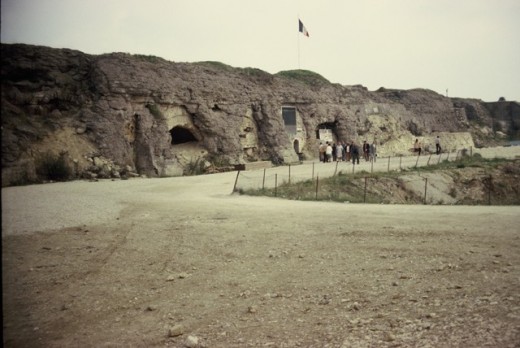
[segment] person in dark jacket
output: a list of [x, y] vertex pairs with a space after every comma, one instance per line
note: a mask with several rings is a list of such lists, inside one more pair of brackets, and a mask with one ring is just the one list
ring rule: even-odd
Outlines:
[[360, 158], [359, 150], [358, 146], [354, 143], [356, 142], [352, 142], [351, 147], [352, 160], [353, 164], [355, 164], [357, 160], [357, 164], [359, 164], [359, 156]]

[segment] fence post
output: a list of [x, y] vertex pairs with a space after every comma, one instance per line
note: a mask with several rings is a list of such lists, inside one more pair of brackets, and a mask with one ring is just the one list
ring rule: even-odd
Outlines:
[[336, 164], [334, 174], [333, 176], [336, 176], [338, 164], [339, 164], [339, 161], [336, 161]]
[[404, 156], [400, 155], [399, 158], [399, 170], [402, 170], [402, 164], [401, 166], [402, 162], [402, 157]]
[[288, 183], [290, 186], [291, 182], [291, 166], [289, 163], [289, 172]]
[[488, 205], [491, 205], [491, 195], [492, 181], [492, 177], [490, 174], [489, 178], [488, 193]]
[[367, 179], [368, 179], [365, 175], [364, 190], [364, 198], [363, 202], [366, 203], [366, 199], [367, 185]]
[[391, 156], [388, 157], [388, 163], [387, 170], [389, 173], [390, 169], [390, 162]]
[[428, 178], [425, 178], [425, 183], [424, 198], [424, 204], [427, 204], [426, 198], [427, 192], [427, 186]]
[[263, 173], [263, 179], [262, 186], [262, 190], [264, 190], [265, 186], [265, 180], [266, 168], [264, 168]]
[[318, 198], [318, 194], [319, 180], [319, 175], [317, 175], [316, 185], [315, 200], [319, 199]]
[[274, 196], [277, 197], [277, 174], [275, 174], [275, 185]]
[[418, 165], [418, 161], [419, 162], [420, 155], [417, 155], [417, 161], [416, 159], [415, 169]]
[[238, 169], [237, 174], [234, 185], [232, 193], [236, 192], [236, 188], [238, 180], [239, 175], [240, 173], [240, 169], [239, 171]]
[[315, 164], [313, 161], [312, 166], [312, 178], [310, 179], [314, 179], [314, 168]]

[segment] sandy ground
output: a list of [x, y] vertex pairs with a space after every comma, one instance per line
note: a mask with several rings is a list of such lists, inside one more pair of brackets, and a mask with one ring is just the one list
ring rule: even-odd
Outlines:
[[[374, 205], [309, 202], [231, 195], [236, 172], [202, 176], [161, 179], [134, 179], [125, 181], [75, 182], [7, 188], [2, 189], [3, 344], [8, 347], [147, 347], [151, 346], [200, 347], [520, 347], [520, 207]], [[308, 173], [311, 164], [298, 168]]]

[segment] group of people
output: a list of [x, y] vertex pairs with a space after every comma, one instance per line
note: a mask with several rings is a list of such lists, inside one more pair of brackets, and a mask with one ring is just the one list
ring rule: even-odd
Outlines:
[[365, 140], [361, 148], [361, 150], [355, 142], [339, 142], [338, 144], [326, 141], [325, 143], [321, 142], [319, 146], [319, 157], [321, 162], [328, 162], [345, 161], [359, 164], [361, 153], [365, 161], [375, 161], [377, 156], [376, 152], [377, 148], [375, 143], [368, 144]]
[[[422, 151], [422, 147], [421, 144], [417, 138], [413, 146], [413, 152], [417, 152], [420, 157]], [[435, 145], [436, 149], [435, 152], [438, 156], [441, 153], [442, 149], [440, 143], [440, 138], [438, 135], [435, 139]]]
[[[319, 157], [321, 162], [328, 162], [345, 161], [359, 164], [361, 155], [366, 162], [371, 161], [375, 162], [377, 157], [377, 147], [375, 142], [369, 143], [365, 140], [360, 148], [354, 141], [350, 142], [343, 142], [341, 141], [337, 144], [333, 142], [321, 142], [319, 146]], [[416, 139], [413, 145], [413, 151], [419, 155], [422, 153], [422, 146], [418, 139]], [[438, 135], [435, 140], [435, 152], [438, 156], [442, 150], [440, 143], [440, 138]]]

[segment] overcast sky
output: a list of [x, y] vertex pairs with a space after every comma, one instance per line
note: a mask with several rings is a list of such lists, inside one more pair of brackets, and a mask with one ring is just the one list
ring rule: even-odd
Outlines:
[[[318, 73], [332, 82], [347, 85], [362, 84], [372, 91], [382, 87], [403, 89], [426, 88], [451, 97], [466, 97], [494, 101], [501, 97], [520, 102], [520, 0], [1, 0], [1, 43], [23, 43], [75, 49], [92, 54], [124, 52], [159, 56], [175, 62], [218, 61], [237, 67], [254, 67], [273, 73], [283, 70], [304, 69]], [[298, 32], [298, 17], [311, 35], [307, 38]]]

